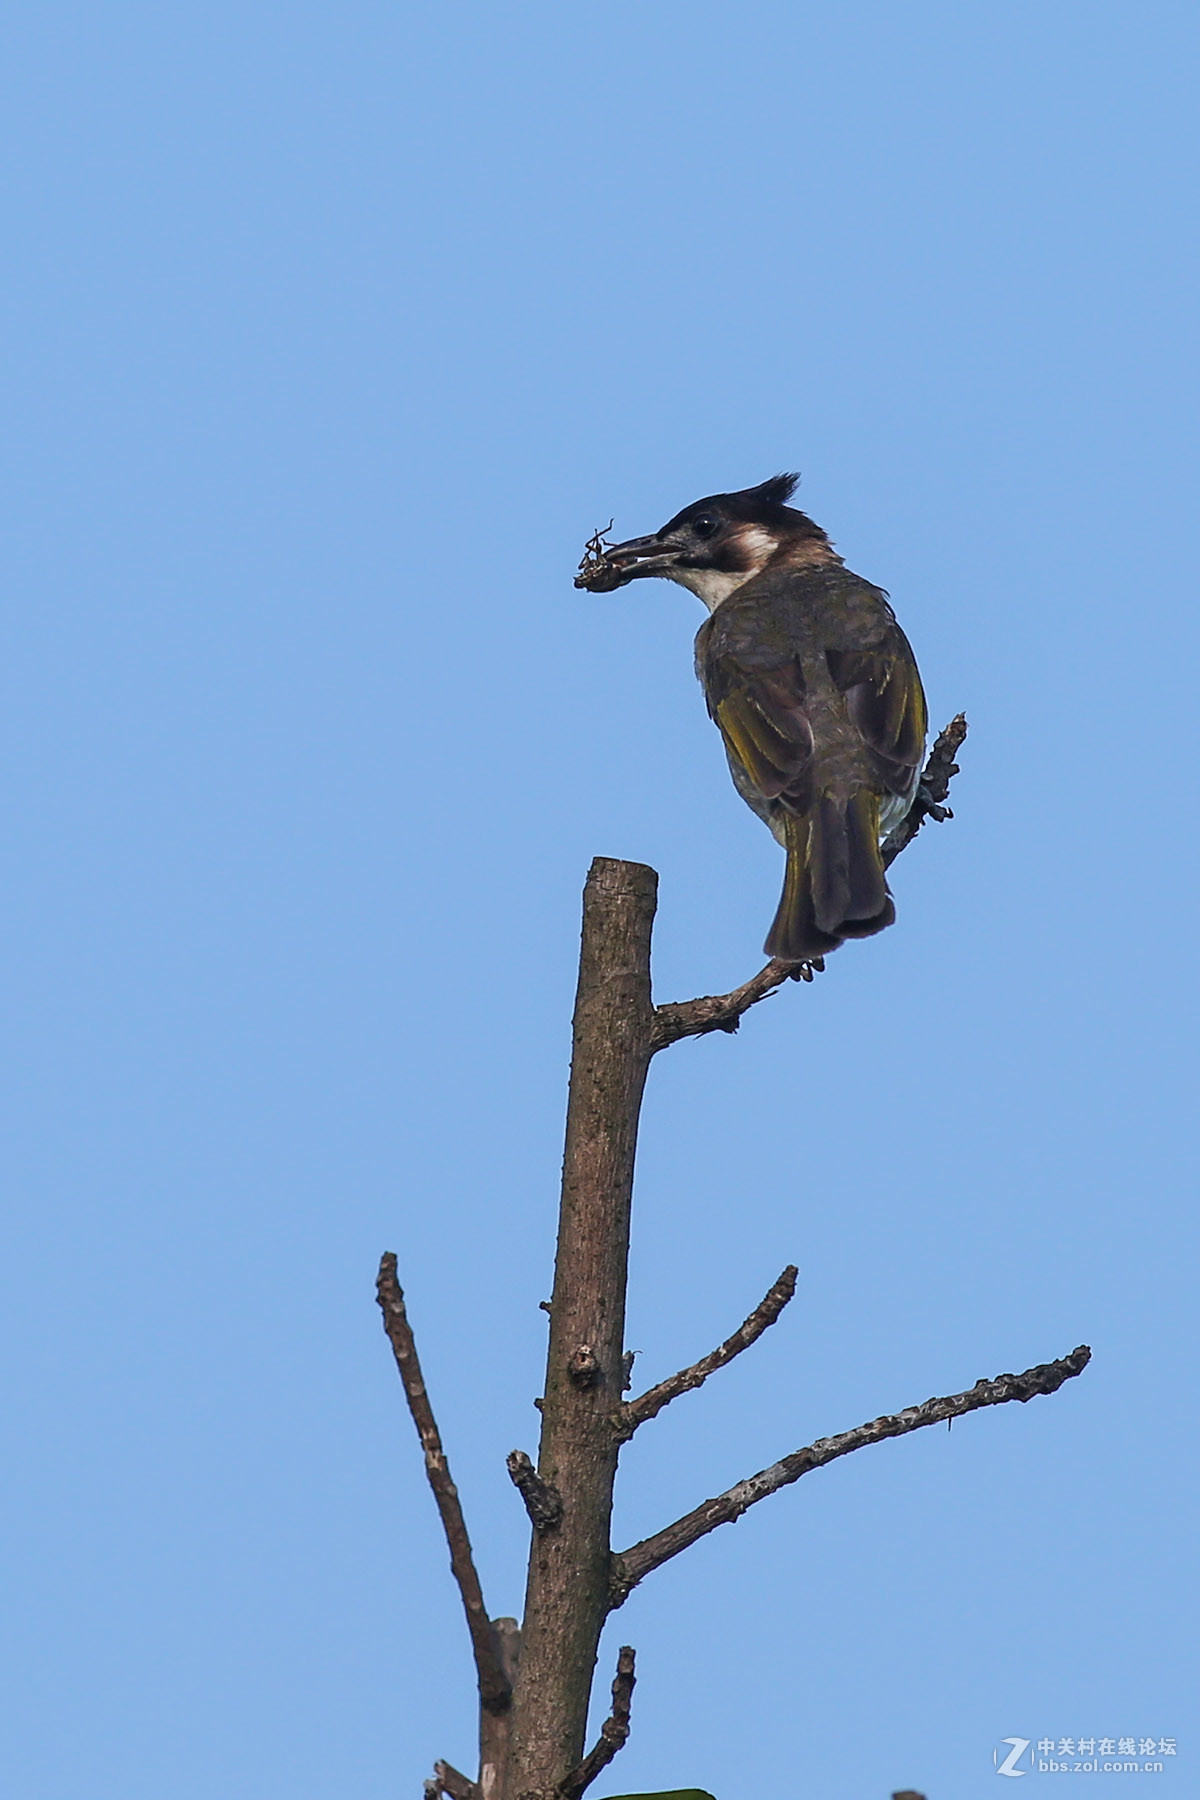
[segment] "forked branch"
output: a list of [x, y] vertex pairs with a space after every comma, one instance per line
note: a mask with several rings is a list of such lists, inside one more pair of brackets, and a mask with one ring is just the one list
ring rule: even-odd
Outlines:
[[[737, 1032], [743, 1014], [790, 979], [811, 981], [814, 969], [823, 969], [823, 959], [811, 965], [772, 961], [746, 983], [726, 994], [655, 1006], [651, 1052], [657, 1052], [684, 1037], [706, 1034], [713, 1031]], [[951, 778], [959, 771], [955, 758], [967, 734], [966, 715], [960, 713], [941, 731], [925, 764], [916, 799], [902, 825], [893, 832], [882, 848], [885, 868], [911, 843], [928, 817], [940, 822], [953, 816], [946, 804]]]
[[610, 1715], [603, 1725], [598, 1742], [582, 1761], [559, 1785], [560, 1800], [577, 1800], [591, 1783], [613, 1759], [628, 1739], [632, 1692], [635, 1685], [635, 1652], [630, 1646], [624, 1646], [619, 1651], [617, 1671], [612, 1687], [612, 1706]]
[[731, 1361], [754, 1343], [775, 1322], [794, 1295], [798, 1270], [790, 1264], [781, 1274], [764, 1298], [734, 1333], [707, 1356], [656, 1385], [622, 1407], [618, 1417], [618, 1427], [622, 1440], [628, 1439], [641, 1424], [651, 1419], [677, 1396], [701, 1386], [708, 1376]]
[[377, 1281], [377, 1296], [410, 1411], [422, 1445], [428, 1480], [435, 1499], [450, 1552], [451, 1568], [461, 1596], [474, 1655], [481, 1706], [489, 1712], [503, 1712], [511, 1703], [512, 1687], [501, 1658], [498, 1635], [486, 1608], [459, 1497], [449, 1467], [423, 1378], [397, 1272], [397, 1258], [393, 1252], [382, 1256]]
[[1055, 1393], [1064, 1382], [1080, 1374], [1090, 1359], [1091, 1349], [1082, 1345], [1061, 1360], [1029, 1369], [1020, 1375], [1002, 1374], [991, 1380], [982, 1379], [966, 1392], [932, 1399], [894, 1415], [883, 1416], [844, 1433], [801, 1448], [774, 1465], [704, 1503], [669, 1526], [612, 1559], [612, 1606], [619, 1606], [643, 1577], [687, 1548], [721, 1524], [735, 1521], [752, 1505], [792, 1483], [811, 1470], [864, 1447], [989, 1406]]

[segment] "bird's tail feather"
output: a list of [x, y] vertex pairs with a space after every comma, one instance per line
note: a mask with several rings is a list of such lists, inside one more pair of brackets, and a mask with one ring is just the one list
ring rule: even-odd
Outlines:
[[886, 884], [878, 840], [879, 797], [863, 789], [845, 802], [822, 796], [805, 816], [785, 815], [786, 874], [780, 905], [765, 944], [766, 954], [779, 960], [801, 962], [828, 953], [848, 937], [866, 937], [894, 922], [895, 909]]

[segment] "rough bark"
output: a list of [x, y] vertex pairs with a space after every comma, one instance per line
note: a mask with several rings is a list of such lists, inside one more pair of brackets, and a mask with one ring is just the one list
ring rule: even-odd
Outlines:
[[532, 1535], [522, 1649], [514, 1693], [508, 1793], [512, 1800], [554, 1800], [561, 1781], [582, 1762], [589, 1700], [600, 1632], [609, 1608], [610, 1517], [619, 1438], [614, 1422], [622, 1402], [625, 1299], [635, 1147], [642, 1094], [650, 1057], [653, 1019], [649, 974], [650, 937], [657, 896], [657, 874], [641, 865], [597, 858], [585, 887], [581, 957], [573, 1026], [573, 1046], [557, 1253], [537, 1476], [564, 1500], [561, 1521]]
[[[480, 1800], [504, 1800], [511, 1738], [512, 1705], [499, 1710], [481, 1706], [479, 1722], [479, 1774], [478, 1785]], [[510, 1616], [493, 1619], [502, 1670], [512, 1691], [519, 1662], [521, 1635], [518, 1621]]]
[[510, 1477], [521, 1495], [535, 1532], [543, 1532], [554, 1528], [562, 1521], [563, 1503], [558, 1491], [542, 1481], [527, 1454], [515, 1449], [506, 1459]]

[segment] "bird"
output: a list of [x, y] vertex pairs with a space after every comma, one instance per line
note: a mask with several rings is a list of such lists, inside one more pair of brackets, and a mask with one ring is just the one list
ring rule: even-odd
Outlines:
[[777, 961], [811, 966], [849, 939], [870, 937], [895, 921], [895, 907], [885, 876], [883, 848], [917, 801], [927, 734], [927, 707], [917, 662], [885, 591], [849, 570], [824, 530], [790, 502], [800, 477], [784, 472], [748, 489], [708, 496], [680, 510], [658, 532], [611, 545], [600, 532], [588, 543], [575, 586], [606, 593], [640, 578], [663, 577], [690, 589], [710, 613], [695, 638], [695, 664], [710, 716], [721, 733], [734, 785], [744, 801], [766, 823], [787, 854], [782, 896], [763, 949]]

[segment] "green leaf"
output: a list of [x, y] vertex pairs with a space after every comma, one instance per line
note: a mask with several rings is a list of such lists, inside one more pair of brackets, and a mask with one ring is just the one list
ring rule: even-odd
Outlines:
[[610, 1800], [714, 1800], [714, 1796], [702, 1790], [688, 1789], [650, 1794], [615, 1796], [610, 1797]]

